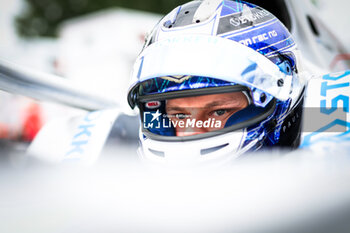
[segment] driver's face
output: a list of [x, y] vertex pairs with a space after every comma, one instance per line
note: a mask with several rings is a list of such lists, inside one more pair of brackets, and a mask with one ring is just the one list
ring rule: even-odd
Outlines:
[[241, 92], [235, 92], [231, 93], [218, 94], [203, 96], [192, 97], [173, 99], [167, 101], [166, 107], [166, 111], [169, 117], [172, 122], [176, 122], [183, 121], [189, 118], [196, 121], [201, 121], [203, 122], [209, 119], [213, 119], [216, 121], [221, 121], [221, 128], [213, 127], [179, 127], [179, 123], [175, 125], [176, 136], [189, 136], [208, 132], [224, 128], [227, 121], [233, 114], [247, 107], [249, 103], [246, 95]]

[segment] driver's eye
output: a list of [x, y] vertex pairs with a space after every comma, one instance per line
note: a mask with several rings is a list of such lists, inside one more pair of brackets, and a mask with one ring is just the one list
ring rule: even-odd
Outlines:
[[214, 110], [214, 115], [219, 116], [225, 115], [224, 114], [228, 111], [224, 110], [216, 110], [215, 112]]

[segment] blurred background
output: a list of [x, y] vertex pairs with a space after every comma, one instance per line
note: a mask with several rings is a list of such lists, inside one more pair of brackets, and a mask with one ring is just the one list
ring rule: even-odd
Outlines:
[[[119, 100], [121, 106], [127, 108], [126, 95], [129, 83], [129, 76], [134, 61], [141, 49], [145, 38], [147, 34], [163, 15], [178, 5], [183, 4], [187, 0], [136, 0], [132, 1], [118, 0], [0, 0], [0, 57], [27, 67], [59, 75], [64, 78], [75, 80], [83, 86], [90, 87], [103, 94]], [[39, 103], [30, 99], [0, 92], [0, 138], [18, 141], [31, 141], [43, 124], [53, 117], [75, 113], [79, 110], [44, 102]], [[344, 42], [350, 41], [350, 35], [348, 31], [350, 20], [347, 10], [350, 3], [345, 0], [310, 0], [325, 22], [330, 26], [334, 34]], [[350, 49], [350, 43], [344, 44]]]
[[[160, 19], [162, 15], [178, 5], [187, 1], [163, 0], [144, 1], [106, 0], [54, 0], [50, 1], [42, 0], [0, 0], [0, 58], [31, 68], [58, 75], [64, 78], [71, 79], [86, 87], [90, 87], [99, 92], [119, 100], [121, 106], [126, 107], [126, 94], [129, 83], [129, 76], [134, 60], [141, 49], [147, 34]], [[27, 98], [6, 93], [0, 91], [0, 139], [5, 139], [0, 142], [0, 148], [4, 149], [12, 141], [30, 142], [45, 122], [54, 117], [70, 114], [75, 114], [78, 110], [50, 103], [37, 102]]]

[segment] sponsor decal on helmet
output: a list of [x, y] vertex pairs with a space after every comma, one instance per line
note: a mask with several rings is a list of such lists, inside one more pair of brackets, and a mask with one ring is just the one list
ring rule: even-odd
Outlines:
[[162, 79], [177, 83], [183, 83], [185, 81], [190, 79], [191, 77], [192, 79], [192, 76], [186, 75], [183, 75], [179, 76], [171, 76], [159, 77]]
[[155, 109], [160, 107], [161, 106], [161, 102], [159, 101], [151, 101], [146, 103], [146, 107], [150, 109]]
[[221, 34], [239, 31], [249, 28], [253, 26], [257, 26], [266, 22], [275, 20], [274, 16], [267, 11], [256, 8], [255, 8], [247, 10], [243, 15], [242, 12], [236, 13], [232, 15], [226, 16], [221, 18], [220, 21], [217, 34]]

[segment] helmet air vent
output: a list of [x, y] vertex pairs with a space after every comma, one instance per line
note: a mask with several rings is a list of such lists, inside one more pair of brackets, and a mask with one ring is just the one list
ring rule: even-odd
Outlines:
[[210, 148], [204, 149], [201, 150], [201, 155], [206, 155], [217, 151], [229, 145], [229, 143], [226, 143], [226, 144]]
[[195, 13], [192, 23], [198, 23], [204, 21], [208, 19], [214, 14], [218, 7], [223, 1], [221, 0], [204, 0], [199, 7]]
[[165, 153], [164, 152], [155, 150], [148, 148], [149, 151], [155, 155], [159, 157], [163, 157], [164, 158], [165, 157]]

